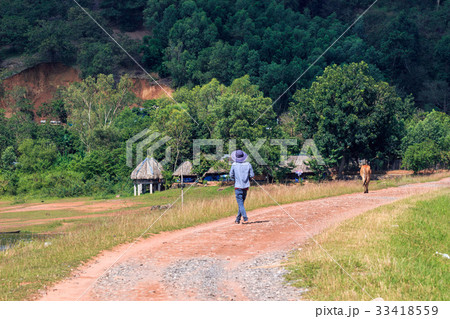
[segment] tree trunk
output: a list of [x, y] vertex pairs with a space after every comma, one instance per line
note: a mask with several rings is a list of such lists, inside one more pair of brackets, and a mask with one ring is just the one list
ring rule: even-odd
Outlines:
[[343, 177], [343, 173], [345, 165], [345, 161], [346, 161], [345, 155], [344, 155], [341, 160], [339, 167], [338, 174], [338, 178], [340, 181]]

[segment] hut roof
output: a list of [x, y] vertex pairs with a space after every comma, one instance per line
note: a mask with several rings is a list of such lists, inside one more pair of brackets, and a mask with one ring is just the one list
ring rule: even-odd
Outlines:
[[299, 155], [297, 156], [289, 156], [285, 162], [284, 160], [281, 164], [282, 168], [283, 167], [289, 166], [287, 165], [290, 164], [294, 165], [294, 166], [290, 172], [294, 173], [298, 171], [302, 171], [305, 173], [313, 172], [310, 168], [305, 162], [310, 160], [310, 157], [306, 155]]
[[196, 174], [192, 171], [193, 165], [190, 161], [185, 161], [177, 168], [173, 174], [173, 176], [181, 176], [181, 172], [183, 175], [184, 176], [196, 176]]
[[131, 179], [162, 179], [163, 177], [162, 173], [163, 169], [160, 163], [159, 163], [153, 158], [146, 158], [135, 168], [131, 174]]
[[227, 174], [229, 173], [231, 164], [228, 161], [222, 160], [220, 161], [219, 161], [218, 165], [215, 166], [217, 167], [212, 166], [206, 173], [207, 174]]
[[224, 168], [216, 168], [212, 167], [205, 173], [208, 174], [225, 174], [229, 172], [230, 171]]

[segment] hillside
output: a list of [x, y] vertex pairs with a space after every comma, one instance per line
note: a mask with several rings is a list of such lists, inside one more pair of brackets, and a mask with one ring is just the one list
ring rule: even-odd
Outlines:
[[[55, 96], [56, 91], [60, 87], [66, 87], [74, 82], [79, 82], [81, 79], [79, 69], [65, 65], [61, 63], [42, 63], [26, 69], [21, 72], [6, 78], [3, 81], [3, 86], [5, 91], [9, 91], [20, 86], [26, 88], [26, 95], [34, 107], [35, 116], [40, 106], [45, 103], [50, 103]], [[141, 76], [140, 78], [132, 78], [133, 84], [132, 91], [137, 97], [143, 100], [157, 99], [166, 96], [166, 93], [150, 79]], [[0, 108], [3, 108], [7, 117], [11, 117], [11, 109], [7, 104], [7, 100], [0, 100]], [[173, 91], [170, 86], [170, 80], [162, 79], [160, 84], [166, 91], [171, 92]], [[35, 118], [38, 122], [42, 117], [36, 116]]]
[[[172, 77], [175, 87], [205, 84], [214, 78], [227, 85], [247, 73], [266, 95], [275, 100], [360, 14], [372, 4], [372, 0], [346, 1], [342, 0], [266, 1], [256, 5], [251, 1], [222, 0], [218, 1], [199, 0], [169, 1], [104, 1], [85, 0], [80, 2], [99, 24], [148, 70], [159, 73], [161, 77]], [[428, 110], [433, 108], [446, 112], [448, 111], [450, 32], [449, 34], [450, 4], [448, 0], [430, 1], [387, 1], [379, 0], [365, 16], [274, 106], [278, 115], [287, 110], [290, 97], [295, 90], [309, 86], [327, 65], [365, 61], [370, 65], [372, 77], [386, 80], [395, 86], [402, 97], [413, 94], [418, 107]], [[35, 65], [42, 62], [63, 63], [80, 69], [82, 78], [100, 73], [119, 75], [123, 70], [133, 73], [137, 66], [75, 3], [55, 0], [36, 3], [25, 0], [0, 0], [0, 61], [25, 56]]]

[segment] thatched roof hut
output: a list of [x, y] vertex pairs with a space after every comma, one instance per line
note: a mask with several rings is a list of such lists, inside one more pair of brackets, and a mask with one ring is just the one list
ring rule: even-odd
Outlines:
[[206, 173], [206, 175], [223, 174], [228, 174], [230, 170], [230, 168], [219, 167], [217, 168], [211, 167]]
[[232, 162], [231, 162], [229, 157], [225, 157], [220, 160], [216, 162], [215, 163], [205, 174], [208, 175], [217, 175], [228, 174], [231, 168], [231, 166]]
[[178, 176], [179, 178], [182, 174], [183, 176], [184, 177], [189, 177], [196, 176], [196, 175], [193, 171], [193, 164], [189, 161], [185, 161], [177, 168], [173, 174], [173, 176]]
[[131, 179], [136, 180], [155, 180], [162, 179], [163, 177], [162, 173], [163, 169], [160, 163], [158, 162], [153, 158], [146, 158], [135, 168], [131, 174]]
[[310, 157], [306, 155], [299, 155], [297, 156], [289, 156], [286, 160], [282, 162], [280, 166], [285, 167], [287, 167], [289, 163], [290, 164], [294, 166], [290, 172], [295, 173], [301, 171], [304, 173], [311, 173], [312, 171], [309, 166], [304, 162], [310, 161]]
[[217, 162], [216, 161], [215, 165], [210, 168], [204, 175], [204, 180], [211, 181], [219, 181], [221, 178], [221, 176], [229, 174], [230, 169], [231, 167], [231, 163], [225, 160], [221, 160]]
[[154, 186], [161, 190], [162, 181], [163, 177], [162, 173], [163, 171], [162, 165], [153, 158], [146, 158], [135, 168], [131, 174], [131, 179], [134, 180], [134, 192], [135, 196], [145, 192], [146, 186], [147, 184], [149, 187], [149, 192], [153, 194], [153, 186]]

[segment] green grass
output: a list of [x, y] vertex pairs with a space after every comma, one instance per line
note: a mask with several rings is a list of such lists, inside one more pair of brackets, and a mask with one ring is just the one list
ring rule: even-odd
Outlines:
[[53, 221], [48, 223], [42, 224], [33, 225], [22, 227], [21, 226], [21, 231], [23, 232], [36, 233], [40, 234], [43, 233], [50, 233], [55, 231], [62, 226], [63, 226], [63, 222], [65, 223], [69, 223], [72, 221]]
[[[175, 201], [180, 195], [180, 189], [171, 190], [125, 199], [131, 203], [129, 207], [117, 210], [121, 215], [74, 220], [64, 220], [41, 225], [27, 226], [25, 230], [43, 232], [61, 232], [59, 228], [65, 226], [63, 231], [66, 235], [52, 238], [50, 246], [44, 246], [44, 240], [37, 239], [29, 243], [23, 243], [13, 248], [0, 253], [0, 300], [20, 300], [32, 298], [37, 291], [69, 275], [71, 271], [100, 252], [121, 244], [133, 241], [145, 230], [154, 223], [145, 237], [156, 233], [184, 228], [234, 215], [237, 209], [232, 186], [219, 191], [217, 187], [193, 187], [186, 192], [183, 211], [180, 206], [180, 200], [160, 219], [161, 210], [152, 211], [148, 208], [153, 205], [163, 205]], [[313, 183], [303, 186], [267, 185], [263, 186], [279, 203], [283, 204], [363, 191], [360, 181], [333, 181], [335, 182], [317, 184]], [[248, 210], [275, 205], [273, 200], [257, 187], [251, 187], [246, 204]], [[434, 181], [450, 175], [448, 173], [433, 176]], [[370, 189], [387, 187], [381, 183], [374, 183]], [[400, 186], [405, 183], [402, 178], [395, 182]], [[414, 182], [424, 181], [424, 177], [417, 177]], [[87, 205], [97, 201], [87, 201]]]
[[[373, 298], [380, 297], [386, 300], [450, 300], [450, 292], [448, 288], [450, 283], [449, 260], [435, 254], [434, 252], [449, 253], [449, 230], [450, 222], [448, 214], [450, 205], [450, 189], [441, 190], [411, 198], [378, 208], [316, 236], [316, 239]], [[304, 297], [311, 300], [366, 300], [370, 299], [318, 246], [312, 242], [293, 255], [288, 267], [290, 272], [286, 278], [293, 285], [299, 287], [307, 287], [309, 290]]]
[[3, 219], [11, 219], [13, 218], [18, 220], [16, 221], [25, 221], [39, 219], [47, 219], [56, 218], [71, 217], [75, 216], [84, 215], [96, 214], [99, 212], [80, 212], [72, 210], [44, 210], [40, 211], [34, 211], [18, 212], [2, 213], [0, 218], [0, 222]]

